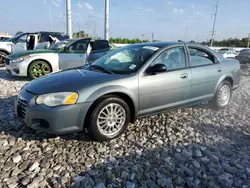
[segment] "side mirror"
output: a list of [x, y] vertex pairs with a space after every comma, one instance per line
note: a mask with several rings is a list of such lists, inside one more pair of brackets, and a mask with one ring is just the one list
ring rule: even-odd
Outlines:
[[148, 69], [147, 74], [153, 74], [160, 73], [168, 71], [167, 70], [166, 66], [163, 64], [155, 64], [155, 65]]

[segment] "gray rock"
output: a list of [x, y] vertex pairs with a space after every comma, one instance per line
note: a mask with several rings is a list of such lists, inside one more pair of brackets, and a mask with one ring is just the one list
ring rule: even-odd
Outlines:
[[96, 149], [97, 153], [102, 153], [106, 152], [107, 149], [104, 147], [99, 147], [97, 148]]
[[173, 184], [171, 179], [163, 178], [161, 179], [157, 179], [157, 184], [160, 186], [166, 188], [164, 187], [170, 188], [174, 188]]
[[198, 149], [197, 148], [195, 152], [197, 157], [202, 157], [202, 154], [200, 150]]
[[30, 178], [28, 176], [26, 177], [21, 181], [22, 185], [26, 185], [30, 182]]
[[136, 140], [135, 139], [134, 135], [133, 134], [129, 134], [127, 137], [127, 140], [132, 141]]
[[123, 171], [121, 175], [121, 177], [124, 181], [125, 180], [128, 178], [129, 174], [128, 172], [124, 171]]
[[38, 162], [34, 162], [30, 167], [29, 170], [30, 172], [33, 171], [39, 167], [39, 163]]
[[15, 157], [14, 155], [12, 159], [14, 163], [19, 163], [20, 162], [22, 158], [21, 155], [15, 155]]
[[221, 175], [219, 177], [218, 175], [218, 180], [221, 186], [226, 187], [232, 187], [233, 183], [233, 176], [231, 174], [225, 173]]
[[185, 181], [182, 177], [178, 176], [175, 180], [175, 184], [177, 185], [181, 185], [180, 186], [185, 184]]
[[105, 188], [107, 187], [103, 184], [105, 183], [100, 183], [96, 185], [95, 188]]
[[126, 184], [126, 188], [135, 188], [135, 184], [131, 182], [127, 181]]
[[208, 164], [210, 160], [206, 157], [202, 157], [201, 161], [205, 164]]
[[195, 160], [193, 160], [192, 163], [193, 164], [195, 168], [200, 169], [201, 167], [199, 163]]
[[223, 168], [225, 171], [226, 172], [232, 174], [236, 174], [238, 170], [236, 169], [238, 168], [232, 167], [229, 165], [224, 165]]
[[25, 161], [24, 161], [21, 163], [20, 163], [19, 167], [21, 171], [25, 171], [29, 165], [31, 163], [27, 160]]
[[246, 168], [246, 172], [249, 176], [250, 174], [250, 168]]

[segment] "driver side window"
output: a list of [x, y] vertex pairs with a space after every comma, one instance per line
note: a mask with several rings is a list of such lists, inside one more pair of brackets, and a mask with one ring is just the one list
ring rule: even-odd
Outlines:
[[29, 35], [25, 35], [21, 36], [21, 37], [17, 39], [16, 43], [26, 43], [27, 39], [27, 36]]
[[156, 65], [157, 64], [164, 64], [166, 67], [167, 71], [175, 70], [185, 68], [186, 66], [186, 61], [185, 56], [184, 47], [174, 47], [170, 49], [168, 49], [162, 53], [155, 59], [151, 65], [152, 66]]

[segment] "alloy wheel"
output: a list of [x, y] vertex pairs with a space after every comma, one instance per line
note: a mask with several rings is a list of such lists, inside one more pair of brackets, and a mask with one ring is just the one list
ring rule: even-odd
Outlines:
[[220, 89], [218, 95], [218, 102], [220, 106], [226, 106], [228, 103], [230, 99], [231, 95], [231, 91], [229, 86], [227, 85], [223, 85]]
[[36, 63], [38, 64], [34, 64], [32, 68], [32, 72], [31, 72], [33, 77], [36, 78], [38, 78], [44, 76], [49, 73], [50, 73], [50, 69], [48, 65], [45, 63]]
[[99, 113], [97, 120], [97, 126], [99, 130], [103, 135], [110, 136], [117, 134], [123, 127], [125, 125], [126, 117], [126, 112], [125, 110], [120, 104], [116, 103], [111, 103], [103, 107]]

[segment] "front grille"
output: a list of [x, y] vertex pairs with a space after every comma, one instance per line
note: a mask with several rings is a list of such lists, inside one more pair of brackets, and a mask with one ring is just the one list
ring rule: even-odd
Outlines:
[[5, 59], [5, 64], [8, 65], [10, 64], [10, 59], [6, 58]]
[[18, 110], [17, 108], [18, 112], [18, 116], [22, 118], [25, 118], [27, 106], [27, 101], [26, 100], [19, 97], [18, 96], [17, 102], [18, 102], [17, 106]]

